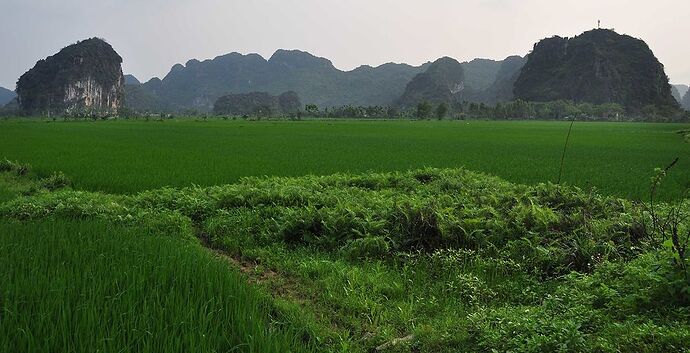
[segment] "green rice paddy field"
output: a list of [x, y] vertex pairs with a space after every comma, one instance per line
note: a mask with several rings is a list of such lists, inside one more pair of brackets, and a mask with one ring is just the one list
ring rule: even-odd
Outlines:
[[[560, 122], [418, 121], [162, 121], [52, 122], [17, 120], [0, 122], [0, 285], [0, 352], [389, 352], [394, 353], [515, 352], [690, 352], [690, 201], [684, 193], [690, 185], [690, 143], [678, 131], [688, 130], [688, 124], [575, 123], [566, 154], [562, 185], [555, 185], [569, 124]], [[659, 195], [666, 203], [639, 203], [636, 199], [648, 200], [654, 169], [679, 158], [662, 182]]]
[[[130, 193], [165, 186], [209, 185], [231, 183], [244, 176], [295, 176], [311, 174], [324, 175], [339, 172], [393, 171], [429, 167], [460, 167], [492, 174], [513, 182], [530, 184], [557, 180], [563, 146], [570, 125], [564, 122], [424, 121], [340, 121], [260, 122], [216, 121], [202, 122], [181, 120], [163, 122], [125, 121], [103, 122], [67, 122], [8, 121], [0, 124], [0, 157], [28, 163], [40, 174], [46, 175], [55, 170], [61, 170], [74, 181], [76, 188], [117, 193]], [[655, 167], [663, 166], [680, 156], [680, 161], [665, 183], [661, 198], [673, 198], [690, 184], [690, 145], [676, 132], [689, 126], [680, 124], [610, 123], [578, 123], [574, 125], [566, 159], [563, 179], [566, 183], [583, 187], [595, 187], [603, 193], [632, 199], [648, 197], [649, 179]]]

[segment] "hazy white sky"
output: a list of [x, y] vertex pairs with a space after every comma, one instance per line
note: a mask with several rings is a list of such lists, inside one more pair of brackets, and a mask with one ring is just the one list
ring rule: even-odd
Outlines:
[[403, 62], [418, 64], [446, 55], [463, 61], [477, 57], [499, 59], [515, 54], [525, 55], [537, 40], [554, 35], [573, 36], [596, 26], [597, 19], [602, 19], [602, 26], [644, 39], [663, 63], [672, 83], [690, 83], [690, 0], [345, 0], [18, 0], [0, 0], [0, 86], [14, 88], [17, 78], [37, 61], [80, 39], [96, 36], [107, 39], [124, 59], [123, 69], [144, 81], [154, 76], [163, 77], [174, 63], [184, 63], [190, 58], [205, 59], [231, 52], [258, 53], [267, 58], [278, 48], [301, 49], [330, 59], [339, 69], [351, 69], [362, 64], [377, 65], [388, 62]]

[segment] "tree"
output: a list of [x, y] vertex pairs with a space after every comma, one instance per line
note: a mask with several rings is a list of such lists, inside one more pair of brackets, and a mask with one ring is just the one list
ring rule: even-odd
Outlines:
[[319, 114], [319, 109], [317, 105], [313, 104], [307, 104], [305, 107], [305, 111], [308, 115], [313, 116], [315, 116]]
[[441, 120], [446, 117], [447, 114], [449, 109], [447, 104], [444, 102], [438, 105], [436, 109], [436, 117], [440, 120]]
[[424, 102], [420, 102], [417, 106], [416, 111], [416, 117], [419, 119], [423, 119], [428, 117], [431, 113], [432, 108], [431, 104], [425, 101]]

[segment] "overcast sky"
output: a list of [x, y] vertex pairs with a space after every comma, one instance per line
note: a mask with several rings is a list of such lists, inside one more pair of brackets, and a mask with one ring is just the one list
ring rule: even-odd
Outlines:
[[124, 59], [123, 69], [144, 81], [154, 76], [163, 77], [175, 63], [183, 63], [192, 58], [205, 59], [231, 52], [258, 53], [267, 58], [278, 48], [301, 49], [332, 60], [337, 68], [348, 70], [365, 63], [373, 66], [388, 62], [404, 62], [417, 65], [446, 55], [462, 61], [477, 57], [499, 59], [516, 54], [525, 55], [537, 40], [554, 35], [573, 36], [596, 26], [597, 19], [602, 19], [602, 26], [644, 39], [664, 65], [673, 83], [690, 83], [690, 0], [344, 0], [8, 0], [0, 0], [0, 86], [14, 88], [17, 78], [41, 59], [78, 40], [96, 36], [105, 38]]

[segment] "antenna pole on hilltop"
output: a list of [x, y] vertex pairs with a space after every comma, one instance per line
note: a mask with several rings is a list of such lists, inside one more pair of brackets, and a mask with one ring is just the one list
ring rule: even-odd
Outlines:
[[601, 29], [601, 20], [598, 20], [598, 29]]

